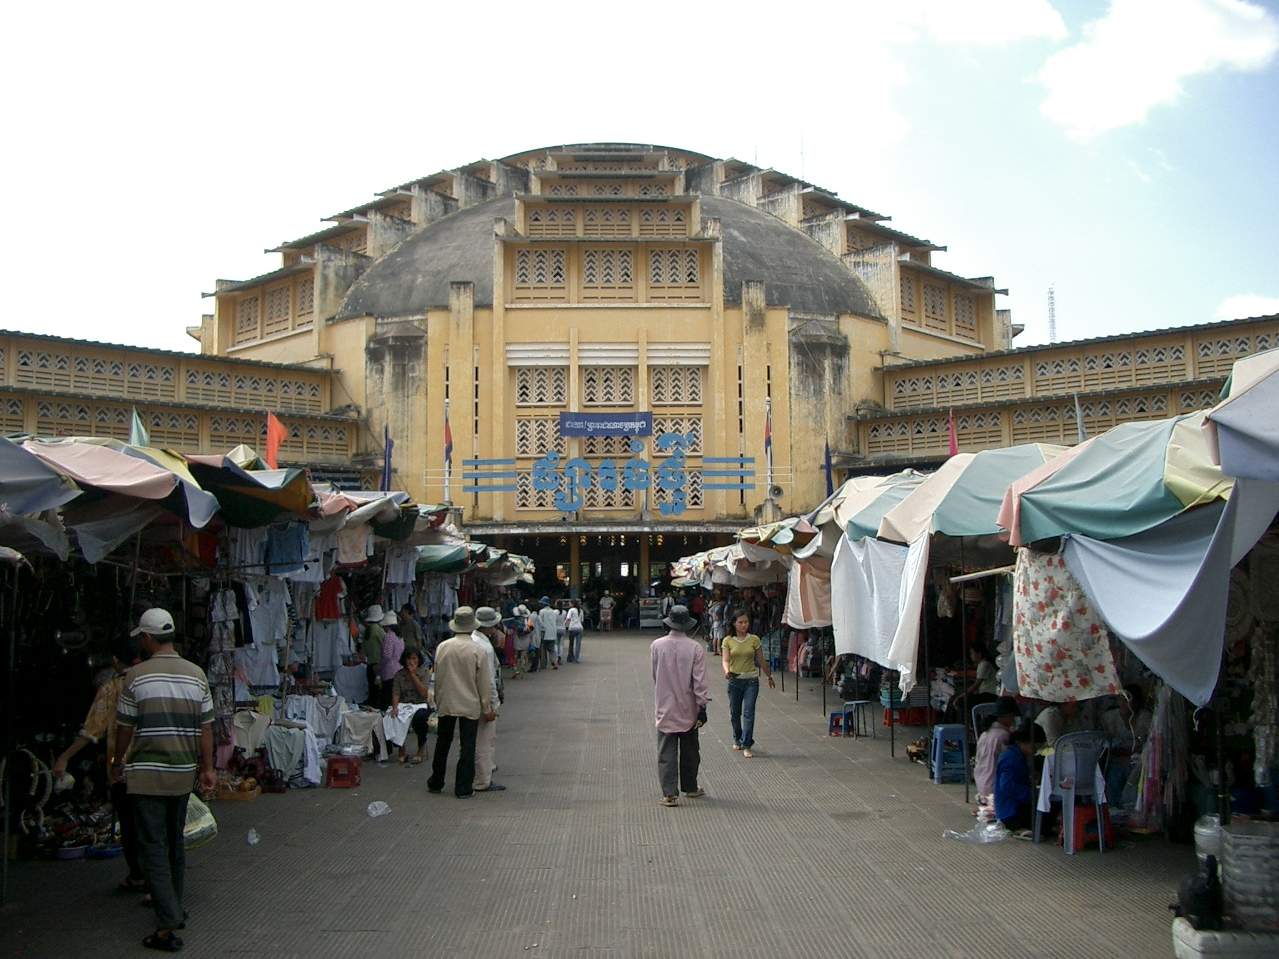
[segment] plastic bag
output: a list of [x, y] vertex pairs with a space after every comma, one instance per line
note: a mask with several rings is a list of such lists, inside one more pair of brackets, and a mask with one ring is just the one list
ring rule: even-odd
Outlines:
[[1003, 841], [1009, 838], [1012, 834], [999, 821], [988, 823], [976, 823], [970, 830], [963, 832], [952, 830], [946, 830], [942, 833], [944, 838], [953, 839], [974, 844], [985, 844]]
[[367, 813], [370, 818], [376, 818], [391, 813], [389, 805], [381, 801], [370, 802], [367, 808]]
[[216, 837], [218, 832], [217, 822], [208, 806], [197, 795], [193, 794], [189, 797], [186, 813], [186, 819], [183, 834], [185, 849], [190, 850], [206, 845]]

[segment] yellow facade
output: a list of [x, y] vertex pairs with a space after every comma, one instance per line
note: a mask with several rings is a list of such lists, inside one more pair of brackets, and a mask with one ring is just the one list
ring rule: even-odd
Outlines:
[[[825, 495], [824, 449], [845, 450], [853, 438], [846, 415], [860, 401], [883, 394], [882, 368], [895, 357], [922, 358], [1006, 347], [1009, 331], [997, 322], [994, 282], [948, 275], [930, 264], [935, 245], [884, 226], [886, 218], [786, 174], [679, 150], [611, 143], [538, 150], [437, 174], [390, 189], [369, 204], [335, 215], [327, 229], [278, 247], [283, 266], [271, 274], [238, 284], [219, 280], [213, 318], [194, 331], [205, 352], [334, 367], [334, 405], [353, 404], [365, 418], [366, 453], [377, 455], [384, 426], [395, 440], [395, 480], [420, 500], [460, 504], [472, 530], [668, 528], [727, 531], [760, 516], [807, 508]], [[534, 489], [534, 465], [549, 451], [599, 467], [631, 458], [629, 438], [560, 438], [559, 413], [651, 412], [655, 426], [640, 455], [655, 468], [665, 457], [654, 447], [657, 437], [670, 432], [690, 435], [682, 512], [670, 515], [671, 491], [583, 490], [583, 507], [568, 514], [555, 507], [554, 491]], [[715, 459], [751, 458], [745, 489], [706, 488], [735, 481]], [[504, 481], [473, 478], [478, 472], [505, 472], [513, 490], [477, 492]], [[452, 471], [444, 463], [445, 409], [453, 439]], [[901, 292], [917, 286], [918, 312], [903, 308]], [[763, 444], [770, 409], [773, 441], [771, 473]], [[465, 460], [505, 462], [467, 467]]]

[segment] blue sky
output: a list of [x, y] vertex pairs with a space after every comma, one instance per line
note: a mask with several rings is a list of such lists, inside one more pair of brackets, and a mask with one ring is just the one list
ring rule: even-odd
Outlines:
[[793, 172], [893, 217], [894, 226], [950, 246], [935, 262], [958, 273], [995, 275], [1025, 332], [1019, 344], [1045, 341], [1046, 289], [1057, 286], [1059, 339], [1075, 338], [1279, 311], [1279, 192], [1274, 189], [1279, 142], [1279, 13], [1273, 5], [1235, 0], [916, 0], [908, 5], [880, 2], [691, 4], [679, 11], [571, 2], [538, 6], [496, 3], [492, 13], [440, 17], [408, 2], [255, 4], [231, 0], [217, 6], [44, 4], [13, 12], [0, 72], [12, 92], [5, 109], [11, 147], [0, 184], [11, 227], [0, 236], [7, 278], [8, 327], [180, 349], [194, 348], [183, 328], [198, 321], [215, 277], [244, 278], [276, 265], [262, 249], [321, 227], [320, 218], [415, 175], [545, 144], [600, 139], [666, 143]]

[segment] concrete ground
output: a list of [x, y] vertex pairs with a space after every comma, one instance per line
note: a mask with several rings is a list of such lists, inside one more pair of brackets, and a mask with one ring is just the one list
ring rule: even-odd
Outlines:
[[[186, 956], [303, 959], [323, 957], [779, 956], [928, 957], [1162, 957], [1171, 954], [1168, 905], [1194, 854], [1156, 839], [1127, 843], [1113, 853], [1066, 856], [1054, 845], [1012, 841], [979, 847], [943, 838], [942, 831], [973, 825], [961, 786], [936, 786], [902, 755], [890, 760], [885, 729], [877, 740], [827, 738], [817, 682], [805, 679], [796, 704], [792, 675], [784, 691], [760, 691], [755, 759], [732, 752], [724, 684], [713, 662], [711, 724], [702, 733], [702, 782], [709, 796], [672, 809], [658, 807], [647, 635], [587, 635], [582, 664], [509, 682], [498, 740], [498, 776], [509, 791], [461, 800], [426, 793], [427, 767], [366, 766], [359, 790], [319, 789], [214, 806], [221, 835], [188, 859]], [[0, 914], [0, 955], [15, 957], [139, 956], [151, 914], [112, 889], [122, 872], [119, 862], [16, 863], [11, 874], [16, 900]], [[392, 814], [371, 820], [364, 809], [374, 799], [390, 803]], [[250, 826], [263, 837], [256, 847], [245, 842]]]

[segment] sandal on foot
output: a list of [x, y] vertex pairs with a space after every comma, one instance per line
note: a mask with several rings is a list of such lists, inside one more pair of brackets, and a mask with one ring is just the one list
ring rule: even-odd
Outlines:
[[147, 948], [159, 951], [176, 952], [181, 950], [184, 944], [182, 939], [172, 934], [165, 936], [161, 936], [157, 933], [153, 933], [142, 940], [142, 945]]
[[126, 892], [138, 892], [145, 893], [148, 889], [148, 885], [145, 879], [141, 878], [136, 879], [127, 877], [117, 885], [117, 891]]
[[417, 766], [423, 764], [423, 756], [416, 756], [409, 760], [408, 764], [413, 766]]

